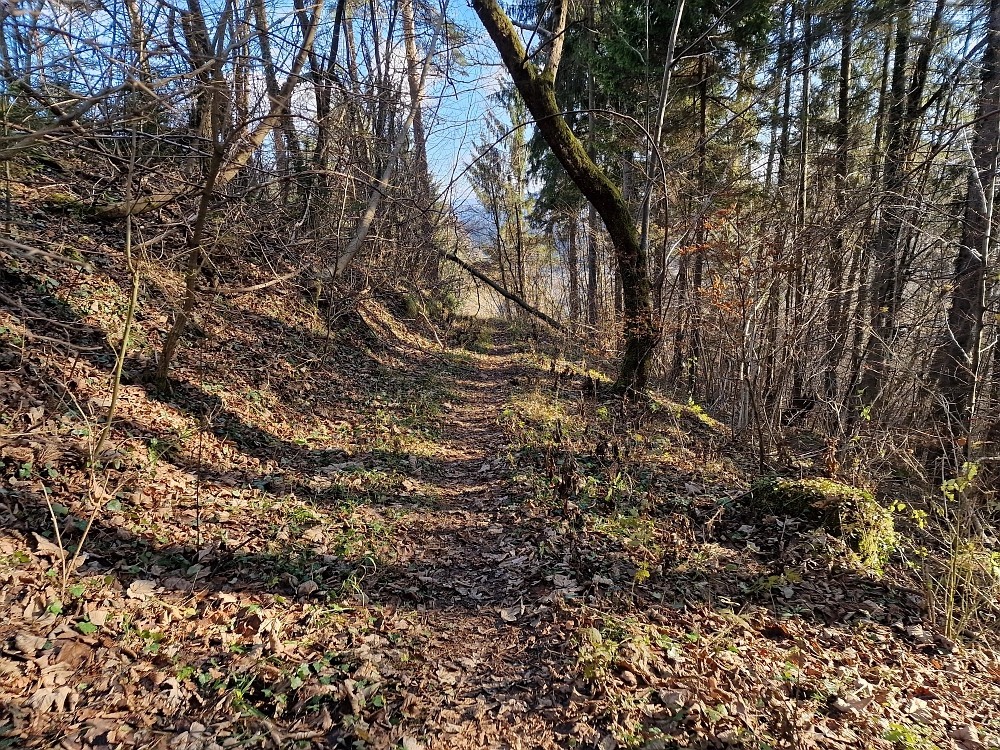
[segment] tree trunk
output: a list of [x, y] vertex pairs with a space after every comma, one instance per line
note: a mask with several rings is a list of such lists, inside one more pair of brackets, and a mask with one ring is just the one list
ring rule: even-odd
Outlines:
[[598, 239], [597, 217], [595, 208], [591, 203], [588, 209], [587, 232], [587, 321], [590, 326], [598, 326], [598, 269], [599, 259], [597, 243]]
[[842, 11], [840, 72], [838, 94], [838, 114], [836, 136], [837, 150], [835, 168], [835, 199], [837, 227], [831, 245], [828, 261], [828, 308], [824, 382], [824, 392], [829, 404], [836, 403], [838, 392], [838, 369], [845, 350], [846, 323], [843, 312], [844, 295], [842, 288], [846, 247], [844, 236], [846, 232], [846, 210], [850, 155], [849, 150], [850, 125], [849, 114], [849, 103], [853, 49], [853, 0], [845, 0]]
[[915, 144], [931, 54], [946, 1], [938, 0], [908, 86], [905, 75], [911, 38], [912, 3], [901, 9], [897, 28], [895, 56], [890, 97], [887, 149], [883, 181], [886, 200], [880, 219], [874, 249], [875, 271], [872, 283], [873, 311], [870, 336], [865, 357], [867, 369], [861, 380], [861, 397], [864, 404], [870, 406], [880, 399], [891, 375], [891, 365], [898, 332], [899, 315], [909, 270], [904, 251], [906, 240], [904, 219], [910, 204], [907, 194], [908, 166]]
[[420, 103], [421, 94], [420, 73], [420, 64], [417, 53], [413, 7], [412, 0], [400, 0], [409, 93], [415, 109], [412, 124], [414, 163], [413, 167], [417, 184], [416, 195], [417, 208], [419, 215], [417, 222], [417, 242], [420, 269], [430, 282], [438, 279], [438, 260], [433, 241], [434, 228], [430, 213], [433, 201], [426, 149], [426, 139]]
[[808, 259], [804, 253], [805, 229], [809, 204], [808, 196], [810, 104], [811, 88], [812, 16], [810, 0], [805, 0], [803, 9], [802, 74], [799, 121], [798, 168], [796, 187], [795, 225], [796, 229], [793, 241], [793, 268], [790, 279], [791, 309], [791, 331], [792, 403], [798, 403], [805, 396], [806, 362], [810, 342], [805, 333], [806, 282]]
[[951, 305], [947, 318], [948, 334], [935, 362], [936, 377], [944, 398], [943, 419], [954, 435], [966, 438], [966, 447], [973, 445], [972, 432], [980, 376], [987, 278], [992, 241], [992, 219], [1000, 127], [1000, 0], [991, 0], [983, 63], [982, 82], [971, 152], [973, 162], [968, 179], [962, 237], [955, 263]]
[[570, 318], [573, 325], [579, 324], [580, 318], [579, 269], [578, 246], [577, 248], [578, 212], [574, 209], [568, 228], [568, 256], [567, 260], [569, 281], [569, 298]]
[[[781, 127], [782, 131], [779, 144], [778, 163], [776, 182], [779, 193], [788, 182], [788, 165], [791, 125], [792, 69], [794, 54], [790, 51], [794, 48], [789, 41], [785, 61], [784, 77], [785, 83], [783, 97]], [[787, 38], [794, 39], [796, 21], [795, 4], [790, 2]]]
[[[775, 171], [775, 161], [778, 154], [778, 131], [780, 96], [775, 96], [770, 114], [770, 132], [767, 163], [765, 178], [765, 187], [771, 187]], [[788, 45], [786, 39], [788, 30], [785, 21], [788, 11], [789, 4], [787, 3], [782, 7], [776, 64], [772, 80], [772, 86], [776, 92], [778, 85], [785, 73], [786, 59], [788, 52]]]
[[[278, 100], [279, 88], [270, 43], [270, 34], [265, 7], [263, 0], [253, 0], [253, 7], [265, 78], [265, 85], [269, 100], [273, 103]], [[297, 142], [294, 132], [290, 132], [291, 124], [287, 111], [283, 107], [280, 113], [280, 126], [272, 132], [275, 154], [275, 161], [278, 172], [284, 176], [290, 176], [290, 154], [294, 152], [294, 146]], [[281, 181], [281, 203], [288, 203], [290, 182], [286, 179]]]
[[[625, 352], [616, 388], [619, 393], [645, 390], [647, 381], [648, 363], [657, 341], [657, 334], [650, 303], [650, 289], [646, 261], [631, 213], [619, 190], [589, 156], [566, 122], [556, 100], [554, 83], [558, 60], [557, 49], [561, 52], [562, 27], [558, 31], [546, 70], [542, 72], [530, 61], [518, 35], [506, 14], [495, 0], [472, 0], [472, 5], [497, 48], [504, 63], [543, 137], [573, 181], [599, 213], [609, 233], [615, 252], [616, 263], [622, 277], [625, 339]], [[565, 17], [568, 0], [563, 0], [561, 16]]]

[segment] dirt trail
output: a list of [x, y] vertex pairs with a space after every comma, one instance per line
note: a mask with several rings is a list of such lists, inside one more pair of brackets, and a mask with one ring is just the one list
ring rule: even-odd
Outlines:
[[[159, 402], [138, 383], [125, 386], [120, 405], [123, 491], [105, 499], [86, 545], [90, 559], [63, 595], [52, 585], [61, 552], [50, 540], [48, 497], [67, 515], [62, 541], [78, 542], [90, 477], [70, 453], [40, 477], [43, 444], [63, 447], [77, 423], [67, 414], [6, 448], [8, 490], [0, 496], [0, 642], [0, 745], [88, 750], [111, 746], [217, 750], [227, 744], [289, 748], [305, 737], [317, 747], [444, 748], [793, 747], [835, 749], [890, 746], [885, 730], [922, 732], [934, 720], [937, 746], [971, 750], [1000, 746], [995, 655], [938, 639], [921, 628], [920, 597], [837, 562], [837, 550], [792, 519], [754, 515], [731, 506], [734, 476], [693, 451], [707, 435], [702, 414], [670, 409], [643, 423], [644, 442], [628, 470], [645, 483], [610, 488], [619, 460], [579, 443], [575, 471], [595, 488], [571, 525], [548, 499], [545, 470], [536, 462], [555, 414], [571, 415], [578, 403], [548, 391], [549, 379], [528, 357], [500, 346], [483, 355], [442, 353], [417, 334], [360, 339], [365, 346], [320, 359], [324, 339], [305, 327], [276, 327], [269, 339], [248, 325], [242, 364], [275, 360], [271, 352], [296, 345], [294, 362], [317, 362], [303, 377], [234, 381], [226, 353], [213, 391], [206, 368], [183, 371], [172, 403]], [[21, 404], [24, 392], [58, 416], [42, 380], [20, 373], [6, 403]], [[523, 453], [511, 454], [506, 408], [525, 424]], [[947, 743], [957, 731], [994, 739]], [[107, 382], [97, 366], [83, 369], [90, 384]], [[72, 358], [49, 363], [65, 373], [77, 365]], [[610, 429], [603, 417], [587, 422], [596, 432]], [[102, 396], [97, 385], [77, 398]]]
[[512, 471], [504, 456], [507, 440], [497, 420], [509, 395], [509, 380], [521, 370], [503, 354], [479, 358], [476, 370], [469, 370], [453, 385], [462, 395], [451, 404], [444, 419], [441, 464], [422, 481], [442, 498], [442, 509], [412, 512], [399, 530], [399, 563], [420, 590], [416, 605], [424, 630], [432, 636], [424, 651], [418, 696], [427, 713], [427, 729], [434, 738], [432, 747], [546, 747], [554, 740], [551, 692], [566, 635], [554, 620], [550, 603], [542, 601], [554, 587], [545, 581], [538, 555], [538, 539], [544, 538], [545, 521], [513, 506]]

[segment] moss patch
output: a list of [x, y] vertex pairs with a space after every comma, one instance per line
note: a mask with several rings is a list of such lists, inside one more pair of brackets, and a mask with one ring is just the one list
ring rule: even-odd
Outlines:
[[882, 506], [870, 492], [838, 481], [816, 477], [802, 479], [770, 476], [759, 479], [752, 487], [751, 495], [753, 508], [778, 515], [795, 516], [816, 522], [826, 527], [830, 533], [843, 537], [857, 554], [860, 563], [866, 567], [881, 571], [898, 542], [891, 510]]

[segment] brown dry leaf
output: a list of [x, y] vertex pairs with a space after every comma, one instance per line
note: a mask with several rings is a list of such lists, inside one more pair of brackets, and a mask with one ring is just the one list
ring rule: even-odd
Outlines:
[[20, 652], [28, 656], [33, 656], [37, 651], [42, 649], [47, 642], [45, 638], [22, 632], [16, 634], [14, 640], [16, 649]]
[[417, 713], [412, 709], [418, 702], [418, 697], [413, 693], [408, 691], [404, 694], [402, 703], [399, 711], [405, 716], [413, 716]]
[[16, 662], [10, 659], [2, 658], [0, 661], [0, 676], [15, 677], [20, 677], [24, 676], [23, 668]]
[[524, 609], [523, 604], [519, 604], [506, 608], [501, 608], [499, 611], [502, 619], [507, 622], [516, 622], [518, 617], [523, 613]]
[[324, 532], [322, 526], [315, 526], [306, 530], [302, 535], [302, 540], [319, 543], [324, 541]]
[[92, 624], [98, 627], [103, 627], [106, 623], [109, 611], [105, 609], [92, 609], [88, 611], [88, 618]]
[[319, 590], [319, 585], [313, 580], [308, 580], [297, 586], [297, 595], [302, 596], [308, 596]]
[[160, 684], [159, 700], [168, 714], [172, 714], [178, 711], [184, 704], [187, 698], [186, 692], [181, 686], [176, 678], [172, 677], [163, 680]]
[[90, 657], [92, 653], [92, 648], [85, 643], [77, 640], [70, 641], [61, 641], [62, 645], [56, 658], [56, 662], [64, 664], [74, 671], [85, 663]]
[[48, 556], [56, 558], [60, 558], [64, 555], [64, 551], [57, 545], [37, 533], [32, 533], [37, 543], [36, 553], [40, 555]]
[[558, 590], [575, 591], [579, 589], [579, 585], [577, 581], [571, 577], [561, 574], [554, 574], [552, 578], [553, 583]]
[[130, 598], [137, 599], [141, 601], [146, 599], [152, 596], [157, 586], [157, 582], [150, 580], [136, 580], [131, 583], [126, 591], [126, 595]]
[[460, 672], [451, 672], [442, 666], [435, 673], [440, 682], [445, 685], [455, 685], [460, 677]]
[[64, 685], [57, 687], [41, 687], [30, 699], [27, 705], [40, 712], [56, 711], [61, 713], [65, 710], [74, 711], [80, 696], [73, 688]]

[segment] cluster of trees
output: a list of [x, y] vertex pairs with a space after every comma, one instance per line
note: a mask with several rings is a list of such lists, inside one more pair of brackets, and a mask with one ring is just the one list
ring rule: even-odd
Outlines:
[[[840, 2], [640, 2], [535, 4], [506, 14], [494, 0], [475, 0], [474, 7], [494, 41], [549, 150], [534, 148], [531, 167], [542, 185], [531, 215], [537, 232], [548, 233], [566, 264], [568, 318], [603, 335], [623, 335], [624, 359], [619, 388], [641, 388], [651, 373], [688, 396], [728, 412], [736, 430], [779, 430], [808, 413], [845, 444], [870, 424], [907, 429], [962, 466], [998, 418], [1000, 383], [996, 346], [996, 268], [992, 237], [1000, 99], [1000, 10], [997, 3]], [[611, 264], [602, 264], [604, 236], [611, 245]]]
[[28, 0], [0, 7], [5, 160], [69, 142], [101, 170], [85, 200], [100, 218], [136, 226], [144, 250], [182, 242], [188, 285], [160, 358], [161, 382], [207, 276], [225, 285], [224, 247], [293, 263], [271, 281], [291, 280], [308, 265], [333, 281], [354, 269], [435, 289], [448, 256], [502, 290], [505, 315], [535, 314], [622, 354], [618, 391], [642, 391], [652, 378], [731, 416], [733, 427], [765, 438], [808, 413], [845, 445], [868, 424], [914, 428], [961, 465], [984, 440], [1000, 406], [993, 207], [1000, 114], [1000, 6], [939, 0], [547, 0], [504, 8], [495, 0], [471, 2], [509, 78], [465, 163], [487, 229], [473, 233], [428, 162], [428, 135], [441, 115], [430, 104], [463, 66], [471, 32], [454, 21], [459, 9], [408, 0], [342, 0], [269, 4], [262, 0]]
[[179, 4], [149, 0], [67, 2], [29, 1], [0, 7], [0, 58], [4, 87], [4, 135], [0, 155], [9, 165], [25, 153], [81, 173], [72, 185], [90, 184], [79, 203], [98, 220], [125, 224], [138, 235], [131, 250], [171, 255], [181, 245], [187, 285], [159, 358], [158, 380], [163, 386], [186, 324], [208, 282], [225, 292], [225, 261], [238, 249], [252, 260], [285, 270], [264, 283], [280, 283], [308, 274], [322, 281], [340, 279], [352, 267], [434, 281], [439, 269], [435, 214], [441, 214], [428, 167], [424, 119], [425, 91], [459, 61], [460, 31], [447, 18], [447, 8], [392, 1], [275, 4], [259, 0], [185, 1]]

